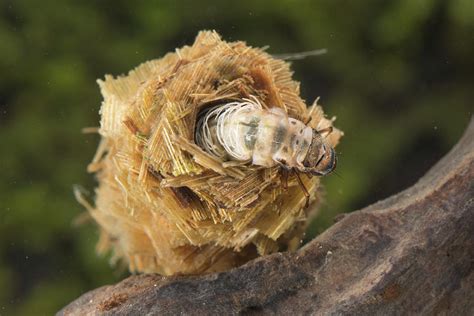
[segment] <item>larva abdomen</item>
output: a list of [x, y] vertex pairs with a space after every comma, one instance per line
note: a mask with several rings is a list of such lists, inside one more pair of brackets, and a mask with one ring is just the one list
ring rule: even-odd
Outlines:
[[307, 127], [301, 122], [288, 117], [280, 108], [273, 108], [270, 110], [260, 110], [259, 113], [250, 113], [249, 115], [255, 117], [259, 116], [259, 123], [257, 128], [247, 127], [247, 131], [243, 133], [245, 138], [250, 138], [249, 135], [254, 139], [254, 147], [248, 149], [252, 151], [252, 163], [259, 166], [271, 167], [277, 164], [289, 167], [298, 167], [298, 157], [304, 159], [311, 139], [311, 128]]
[[[204, 149], [210, 153], [222, 157], [222, 152], [226, 152], [232, 159], [244, 161], [251, 160], [254, 165], [269, 167], [280, 164], [289, 168], [296, 167], [303, 167], [301, 163], [306, 155], [312, 136], [312, 129], [296, 119], [291, 118], [280, 108], [263, 109], [258, 100], [255, 98], [251, 100], [246, 99], [242, 102], [234, 102], [214, 107], [203, 114], [198, 123], [196, 142]], [[211, 135], [214, 129], [217, 136]], [[216, 138], [219, 144], [215, 143]], [[216, 147], [221, 148], [216, 151]]]

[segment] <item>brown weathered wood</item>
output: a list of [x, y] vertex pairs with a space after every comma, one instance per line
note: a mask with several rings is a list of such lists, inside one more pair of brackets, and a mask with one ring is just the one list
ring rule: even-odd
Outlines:
[[330, 228], [296, 253], [281, 253], [257, 259], [229, 272], [193, 277], [163, 277], [156, 275], [144, 275], [132, 276], [115, 285], [101, 287], [83, 295], [60, 311], [58, 315], [113, 314], [125, 315], [132, 314], [220, 314], [224, 315], [244, 313], [281, 314], [376, 314], [381, 315], [412, 314], [474, 315], [474, 121], [472, 119], [468, 129], [456, 146], [421, 179], [412, 187], [396, 195], [358, 211], [346, 215]]

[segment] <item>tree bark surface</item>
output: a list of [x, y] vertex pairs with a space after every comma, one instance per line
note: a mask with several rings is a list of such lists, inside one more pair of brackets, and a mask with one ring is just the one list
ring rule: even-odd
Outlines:
[[454, 148], [412, 187], [398, 194], [360, 210], [345, 215], [330, 228], [295, 253], [279, 253], [254, 260], [240, 267], [227, 272], [198, 276], [163, 277], [158, 275], [140, 275], [132, 276], [114, 285], [104, 286], [83, 295], [59, 311], [58, 315], [96, 315], [194, 314], [198, 315], [215, 314], [229, 315], [236, 314], [307, 314], [366, 315], [433, 314], [474, 315], [474, 119], [470, 124], [462, 138]]

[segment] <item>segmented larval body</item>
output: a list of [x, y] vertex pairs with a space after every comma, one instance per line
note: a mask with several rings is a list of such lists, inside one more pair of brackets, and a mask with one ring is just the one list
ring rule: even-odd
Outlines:
[[198, 145], [206, 151], [220, 158], [230, 157], [235, 160], [244, 161], [250, 161], [255, 165], [270, 167], [278, 164], [290, 168], [304, 169], [303, 162], [310, 146], [313, 135], [313, 130], [302, 122], [288, 116], [283, 109], [275, 107], [265, 110], [256, 98], [251, 99], [244, 99], [240, 102], [232, 102], [212, 107], [201, 114], [197, 124], [195, 139]]

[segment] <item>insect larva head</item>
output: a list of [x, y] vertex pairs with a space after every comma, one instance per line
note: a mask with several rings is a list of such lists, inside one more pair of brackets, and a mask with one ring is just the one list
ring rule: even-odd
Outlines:
[[303, 162], [303, 165], [305, 168], [304, 172], [307, 172], [317, 176], [323, 176], [333, 171], [336, 167], [337, 162], [337, 158], [334, 149], [330, 146], [324, 142], [320, 134], [315, 130], [313, 130], [313, 135], [311, 143], [305, 158]]

